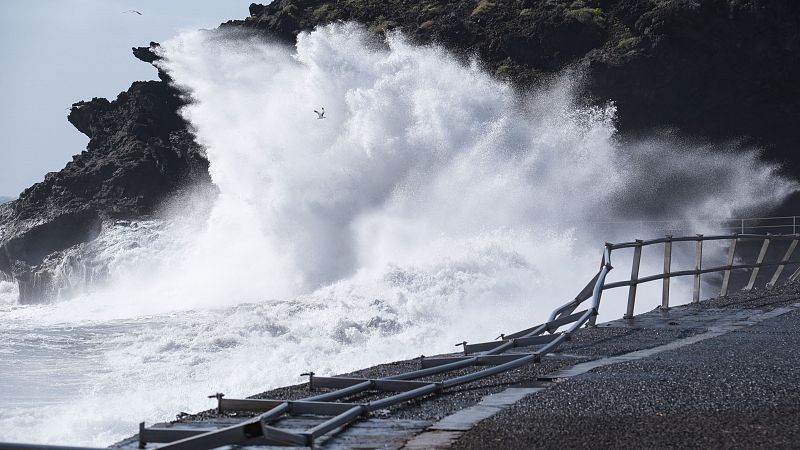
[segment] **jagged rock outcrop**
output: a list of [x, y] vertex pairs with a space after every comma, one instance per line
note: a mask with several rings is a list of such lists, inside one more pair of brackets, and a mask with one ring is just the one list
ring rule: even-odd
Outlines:
[[52, 274], [43, 264], [49, 256], [73, 246], [93, 239], [99, 233], [102, 221], [119, 218], [137, 218], [150, 214], [166, 196], [185, 186], [200, 183], [210, 183], [207, 160], [177, 111], [181, 102], [176, 91], [163, 81], [136, 82], [112, 102], [99, 97], [87, 102], [81, 101], [72, 106], [68, 119], [76, 128], [90, 138], [87, 149], [74, 157], [60, 172], [47, 174], [43, 181], [25, 189], [17, 200], [0, 205], [0, 272], [19, 281], [21, 302], [42, 301], [53, 295]]
[[[763, 147], [768, 158], [784, 163], [790, 176], [800, 175], [800, 157], [794, 150], [794, 123], [800, 112], [800, 1], [791, 0], [452, 0], [413, 2], [405, 0], [277, 0], [268, 5], [251, 4], [249, 18], [226, 22], [222, 27], [244, 28], [292, 43], [299, 32], [336, 20], [360, 21], [376, 33], [398, 28], [418, 43], [436, 42], [466, 58], [475, 56], [499, 77], [507, 78], [524, 88], [571, 66], [585, 71], [587, 100], [599, 102], [614, 101], [618, 107], [618, 128], [622, 134], [636, 134], [654, 128], [668, 128], [691, 139], [740, 140]], [[188, 183], [208, 183], [207, 161], [177, 112], [180, 102], [167, 74], [159, 70], [160, 82], [136, 82], [113, 102], [100, 98], [74, 104], [69, 116], [70, 122], [91, 138], [87, 150], [78, 155], [65, 168], [24, 191], [18, 200], [0, 206], [0, 275], [20, 280], [22, 302], [48, 298], [49, 293], [47, 260], [67, 248], [95, 238], [101, 222], [110, 218], [136, 218], [150, 213], [163, 198]], [[150, 64], [157, 60], [156, 43], [134, 49], [134, 56]]]

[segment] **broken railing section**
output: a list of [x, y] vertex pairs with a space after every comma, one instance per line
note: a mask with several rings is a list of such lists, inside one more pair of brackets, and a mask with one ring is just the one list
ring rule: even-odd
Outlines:
[[[320, 436], [339, 430], [374, 411], [422, 397], [440, 394], [447, 389], [537, 362], [564, 342], [581, 326], [594, 324], [603, 290], [629, 286], [627, 317], [632, 317], [638, 284], [663, 279], [662, 307], [669, 308], [669, 279], [678, 276], [694, 276], [694, 301], [698, 301], [701, 274], [724, 271], [721, 295], [727, 294], [731, 270], [754, 269], [746, 288], [752, 288], [758, 275], [757, 269], [777, 267], [767, 286], [775, 286], [787, 264], [800, 263], [790, 259], [797, 245], [798, 235], [784, 236], [758, 236], [733, 234], [726, 236], [665, 237], [661, 239], [605, 245], [600, 269], [574, 299], [553, 311], [546, 322], [514, 333], [502, 334], [494, 341], [475, 343], [462, 342], [464, 356], [430, 358], [420, 357], [421, 369], [377, 379], [353, 377], [320, 377], [308, 372], [310, 389], [326, 389], [330, 390], [301, 400], [265, 399], [229, 399], [220, 394], [210, 396], [217, 399], [219, 411], [247, 411], [259, 414], [235, 425], [220, 429], [147, 428], [142, 425], [140, 432], [140, 446], [144, 447], [147, 442], [169, 443], [162, 449], [208, 449], [231, 444], [258, 444], [300, 446], [312, 446]], [[626, 248], [635, 249], [630, 280], [605, 284], [606, 276], [611, 269], [611, 252]], [[729, 248], [725, 267], [702, 268], [703, 241], [729, 239]], [[693, 270], [671, 271], [672, 243], [682, 241], [695, 241], [695, 266]], [[664, 269], [662, 274], [640, 277], [639, 270], [643, 248], [663, 243]], [[734, 264], [737, 241], [763, 240], [756, 262], [752, 264]], [[323, 421], [301, 431], [282, 429], [272, 425], [286, 415], [324, 417]], [[780, 263], [765, 263], [764, 259], [771, 242], [788, 241], [789, 245]], [[349, 397], [380, 391], [391, 395], [378, 400], [354, 403], [343, 401]], [[476, 367], [472, 372], [437, 381], [429, 381], [420, 379]], [[509, 349], [539, 347], [532, 351], [521, 353], [506, 353]], [[787, 278], [792, 281], [800, 276], [799, 268]], [[591, 303], [585, 310], [575, 311], [589, 299]]]
[[[238, 424], [216, 430], [169, 427], [148, 428], [140, 425], [139, 442], [141, 449], [148, 443], [168, 443], [161, 449], [208, 449], [227, 444], [256, 444], [302, 446], [312, 446], [319, 437], [346, 426], [371, 412], [422, 397], [439, 394], [448, 389], [540, 361], [543, 356], [552, 352], [580, 327], [590, 323], [597, 314], [604, 279], [610, 269], [610, 252], [606, 248], [600, 270], [575, 299], [554, 311], [546, 323], [500, 336], [500, 340], [476, 344], [462, 343], [465, 356], [450, 358], [420, 358], [421, 369], [377, 379], [350, 377], [320, 377], [311, 372], [307, 373], [310, 389], [334, 389], [302, 400], [262, 399], [230, 399], [219, 393], [209, 397], [217, 399], [218, 411], [246, 411], [260, 414]], [[322, 422], [302, 431], [281, 429], [271, 425], [286, 415], [301, 416], [329, 417]], [[371, 392], [391, 393], [386, 397], [367, 402], [352, 403], [340, 401], [352, 396]], [[437, 381], [425, 381], [421, 378], [444, 374], [472, 367], [478, 370]], [[534, 351], [510, 354], [504, 352], [519, 347], [539, 347]], [[590, 298], [592, 302], [590, 307], [579, 312], [573, 312]]]
[[[714, 272], [724, 272], [719, 296], [728, 295], [732, 270], [752, 269], [744, 290], [753, 290], [761, 269], [776, 268], [765, 287], [770, 289], [777, 284], [786, 266], [792, 264], [800, 264], [800, 260], [793, 260], [792, 256], [797, 246], [800, 235], [744, 235], [735, 233], [731, 235], [705, 236], [701, 234], [685, 237], [668, 237], [645, 241], [639, 240], [617, 244], [606, 244], [609, 251], [634, 248], [630, 280], [603, 284], [602, 289], [606, 290], [625, 286], [629, 286], [627, 307], [624, 317], [629, 319], [633, 317], [636, 298], [637, 285], [663, 279], [661, 309], [669, 309], [670, 279], [674, 277], [693, 276], [693, 292], [692, 301], [696, 304], [700, 299], [701, 275]], [[638, 276], [643, 247], [654, 246], [663, 243], [663, 273], [644, 277]], [[673, 242], [686, 242], [695, 241], [695, 262], [693, 270], [671, 271]], [[728, 247], [725, 265], [707, 268], [703, 267], [703, 243], [709, 241], [722, 241], [727, 241]], [[736, 256], [737, 244], [743, 241], [762, 241], [755, 262], [748, 264], [734, 264]], [[787, 248], [778, 262], [765, 262], [767, 251], [773, 243], [785, 244]], [[793, 281], [800, 277], [800, 266], [788, 277], [786, 281]]]

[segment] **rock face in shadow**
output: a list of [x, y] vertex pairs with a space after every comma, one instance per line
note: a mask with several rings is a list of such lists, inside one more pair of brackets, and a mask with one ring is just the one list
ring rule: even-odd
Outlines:
[[687, 137], [718, 141], [737, 139], [764, 147], [767, 158], [786, 163], [790, 173], [800, 173], [800, 158], [794, 150], [794, 123], [800, 111], [800, 3], [793, 0], [554, 0], [408, 2], [404, 0], [279, 0], [267, 5], [251, 4], [249, 19], [223, 24], [261, 29], [291, 42], [298, 32], [335, 20], [357, 20], [377, 32], [398, 28], [419, 43], [438, 43], [466, 57], [476, 55], [497, 76], [506, 77], [523, 86], [542, 80], [567, 67], [577, 67], [586, 74], [586, 93], [598, 102], [614, 101], [618, 108], [618, 127], [621, 133], [632, 134], [667, 128]]
[[91, 240], [98, 235], [103, 221], [124, 218], [139, 218], [150, 214], [168, 196], [190, 185], [210, 183], [207, 161], [177, 111], [181, 103], [176, 91], [163, 81], [136, 82], [113, 101], [100, 98], [73, 104], [68, 119], [76, 128], [90, 138], [87, 149], [74, 157], [60, 172], [47, 174], [43, 181], [25, 189], [17, 200], [0, 205], [0, 272], [19, 281], [20, 303], [44, 301], [54, 296], [58, 287], [52, 285], [53, 269], [47, 260], [53, 254]]
[[[411, 2], [404, 0], [277, 0], [268, 5], [251, 4], [249, 18], [222, 23], [222, 28], [243, 28], [292, 43], [299, 32], [338, 20], [360, 21], [377, 35], [398, 28], [417, 43], [438, 43], [466, 59], [475, 56], [492, 72], [525, 88], [546, 80], [567, 67], [584, 72], [587, 101], [601, 102], [614, 101], [618, 108], [618, 129], [623, 136], [665, 128], [687, 138], [719, 141], [738, 140], [763, 147], [766, 158], [784, 163], [787, 174], [800, 174], [800, 158], [794, 150], [794, 123], [800, 114], [800, 1], [791, 0], [452, 0]], [[17, 200], [0, 205], [0, 276], [19, 280], [21, 302], [44, 301], [54, 295], [52, 258], [60, 252], [95, 238], [105, 220], [140, 217], [152, 213], [160, 202], [189, 184], [209, 184], [208, 163], [177, 111], [181, 102], [166, 73], [159, 71], [160, 81], [136, 82], [113, 102], [100, 98], [74, 104], [68, 120], [91, 139], [86, 150], [59, 172], [47, 174], [44, 180], [25, 190]], [[159, 58], [151, 46], [134, 48], [134, 56], [150, 64]]]

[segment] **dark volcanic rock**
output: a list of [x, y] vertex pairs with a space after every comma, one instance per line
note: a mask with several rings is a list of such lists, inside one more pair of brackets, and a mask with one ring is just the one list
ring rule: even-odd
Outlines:
[[47, 281], [53, 276], [42, 264], [49, 255], [97, 237], [103, 220], [115, 218], [137, 218], [151, 213], [166, 196], [183, 186], [210, 182], [207, 161], [177, 111], [180, 101], [175, 90], [162, 81], [135, 82], [113, 102], [100, 98], [73, 104], [68, 119], [75, 127], [90, 138], [87, 149], [74, 157], [60, 172], [47, 174], [44, 180], [25, 190], [16, 201], [0, 205], [0, 271], [20, 281], [20, 301], [25, 302], [46, 300], [54, 291]]
[[618, 129], [624, 133], [642, 133], [648, 130], [670, 128], [692, 138], [726, 141], [737, 138], [765, 148], [766, 157], [788, 164], [788, 171], [793, 174], [800, 172], [800, 159], [794, 151], [794, 125], [800, 111], [800, 3], [793, 0], [553, 0], [407, 2], [403, 0], [278, 0], [266, 6], [254, 4], [250, 7], [251, 16], [245, 21], [233, 21], [223, 25], [258, 28], [291, 42], [298, 32], [335, 20], [358, 20], [377, 32], [397, 28], [420, 43], [436, 42], [464, 56], [478, 55], [489, 69], [524, 86], [547, 77], [567, 67], [581, 67], [585, 73], [587, 92], [598, 102], [614, 101], [618, 107]]
[[[161, 57], [156, 53], [161, 44], [151, 41], [149, 47], [136, 47], [132, 48], [133, 53], [136, 58], [144, 62], [152, 64], [161, 59]], [[154, 64], [158, 71], [158, 78], [167, 83], [172, 81], [171, 77]]]
[[609, 43], [602, 52], [589, 55], [591, 89], [600, 98], [612, 99], [617, 103], [623, 129], [645, 129], [657, 126], [672, 126], [690, 135], [719, 140], [742, 137], [766, 147], [767, 153], [773, 159], [791, 164], [790, 171], [795, 174], [800, 170], [800, 160], [794, 151], [794, 123], [800, 112], [800, 88], [796, 81], [800, 75], [800, 3], [792, 1], [681, 1], [661, 2], [642, 12], [640, 2], [616, 2], [611, 10], [625, 27], [623, 37]]

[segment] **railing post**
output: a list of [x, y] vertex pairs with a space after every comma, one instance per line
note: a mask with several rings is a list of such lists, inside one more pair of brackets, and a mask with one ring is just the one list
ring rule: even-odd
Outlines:
[[698, 234], [697, 237], [696, 247], [695, 268], [694, 282], [693, 297], [693, 303], [699, 302], [700, 296], [700, 290], [701, 276], [700, 271], [702, 267], [702, 258], [703, 236], [702, 234]]
[[629, 287], [629, 291], [627, 307], [624, 317], [626, 319], [631, 319], [634, 315], [634, 309], [640, 263], [642, 248], [642, 240], [637, 239], [633, 257], [631, 273], [631, 278], [632, 283]]
[[773, 276], [769, 282], [766, 287], [770, 288], [774, 287], [783, 271], [786, 264], [790, 259], [798, 243], [798, 237], [799, 236], [795, 235], [781, 261], [781, 264], [777, 268]]
[[667, 241], [665, 241], [664, 250], [664, 267], [663, 274], [666, 276], [663, 278], [662, 299], [661, 309], [669, 309], [669, 291], [670, 279], [668, 275], [670, 274], [671, 268], [672, 235], [666, 235]]
[[787, 280], [789, 282], [791, 282], [795, 281], [799, 276], [800, 278], [800, 267], [798, 267], [795, 271]]
[[587, 322], [586, 327], [588, 328], [592, 328], [596, 326], [596, 323], [597, 315], [592, 315]]
[[769, 234], [764, 240], [758, 256], [756, 262], [756, 267], [754, 267], [749, 280], [744, 290], [751, 290], [753, 287], [760, 269], [760, 265], [762, 264], [768, 248], [770, 244], [770, 239]]
[[727, 294], [730, 280], [731, 270], [734, 260], [735, 251], [738, 239], [737, 233], [734, 233], [730, 241], [726, 262], [727, 267], [724, 273], [722, 284], [720, 292], [720, 296], [726, 296]]
[[[611, 247], [610, 249], [611, 243], [605, 243], [604, 255], [601, 261], [601, 269], [608, 264], [610, 267]], [[596, 327], [597, 314], [591, 316], [587, 322], [587, 327]], [[606, 254], [608, 257], [608, 262], [606, 259]], [[602, 293], [602, 286], [601, 291]]]

